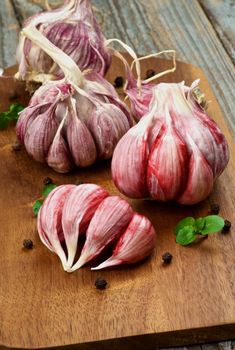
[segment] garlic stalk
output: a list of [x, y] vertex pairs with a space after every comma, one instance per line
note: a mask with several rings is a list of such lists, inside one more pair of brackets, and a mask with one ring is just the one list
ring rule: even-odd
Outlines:
[[[44, 37], [45, 37], [53, 44], [74, 60], [81, 70], [85, 70], [90, 69], [104, 75], [110, 64], [110, 56], [104, 45], [104, 38], [94, 16], [89, 0], [69, 0], [61, 8], [54, 10], [41, 13], [33, 16], [27, 19], [24, 24], [23, 31], [29, 27], [36, 27]], [[52, 58], [52, 56], [48, 56], [46, 52], [41, 50], [40, 46], [36, 45], [30, 39], [21, 35], [17, 51], [17, 59], [19, 63], [19, 71], [16, 78], [28, 81], [42, 82], [52, 79], [59, 79], [63, 78], [61, 69]]]
[[29, 39], [36, 45], [51, 57], [55, 63], [57, 63], [63, 72], [65, 77], [68, 81], [72, 82], [76, 85], [81, 86], [83, 85], [83, 76], [80, 69], [75, 63], [71, 57], [67, 55], [61, 50], [55, 50], [55, 46], [34, 27], [35, 26], [30, 25], [22, 30], [22, 34]]
[[199, 82], [195, 81], [190, 88], [183, 83], [173, 84], [162, 83], [155, 86], [154, 93], [150, 106], [150, 110], [140, 121], [137, 125], [129, 130], [119, 142], [114, 151], [112, 162], [112, 176], [115, 184], [121, 192], [133, 198], [142, 198], [149, 197], [161, 201], [170, 201], [174, 200], [182, 204], [195, 204], [206, 198], [212, 190], [214, 182], [226, 167], [229, 159], [229, 152], [226, 140], [216, 123], [208, 116], [203, 108], [193, 99], [193, 91]]

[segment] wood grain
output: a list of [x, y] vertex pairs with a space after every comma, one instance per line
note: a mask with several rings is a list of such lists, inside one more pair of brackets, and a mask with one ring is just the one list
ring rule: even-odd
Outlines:
[[230, 57], [235, 64], [235, 0], [200, 0], [200, 3], [204, 11], [207, 15], [212, 25], [217, 33], [219, 37]]
[[18, 40], [19, 24], [15, 16], [14, 9], [12, 3], [8, 0], [1, 0], [0, 15], [0, 67], [6, 67], [15, 63], [15, 58], [16, 44]]
[[[49, 252], [41, 243], [36, 232], [36, 221], [32, 213], [32, 203], [40, 195], [43, 179], [47, 176], [52, 177], [56, 183], [94, 182], [107, 188], [112, 194], [118, 193], [111, 181], [109, 162], [102, 163], [87, 170], [78, 170], [68, 175], [57, 174], [47, 167], [31, 160], [24, 151], [13, 152], [11, 146], [15, 139], [14, 127], [0, 133], [0, 219], [1, 225], [0, 229], [1, 243], [4, 248], [0, 257], [0, 344], [13, 348], [48, 348], [74, 344], [79, 349], [145, 349], [154, 350], [161, 346], [172, 346], [230, 339], [235, 335], [235, 293], [234, 282], [235, 278], [234, 263], [235, 236], [233, 227], [228, 235], [217, 234], [199, 244], [187, 248], [179, 246], [174, 242], [173, 228], [178, 220], [185, 216], [199, 216], [206, 215], [212, 202], [218, 202], [221, 207], [221, 215], [235, 223], [235, 202], [232, 195], [234, 191], [235, 151], [231, 136], [216, 100], [202, 71], [194, 66], [179, 63], [177, 72], [165, 78], [165, 82], [185, 80], [189, 84], [197, 77], [201, 77], [201, 87], [212, 102], [209, 111], [211, 115], [218, 123], [227, 137], [231, 152], [231, 160], [225, 172], [218, 180], [212, 195], [201, 204], [189, 207], [185, 207], [174, 204], [163, 204], [146, 201], [131, 200], [132, 205], [137, 211], [146, 215], [152, 220], [157, 232], [157, 247], [153, 256], [142, 264], [99, 272], [90, 270], [86, 267], [72, 274], [67, 274], [62, 270], [57, 256]], [[160, 60], [149, 60], [143, 68], [143, 75], [148, 68], [163, 69], [170, 63]], [[94, 283], [98, 276], [103, 276], [109, 283], [109, 287], [103, 291], [95, 290]], [[174, 257], [171, 265], [165, 268], [161, 262], [161, 255], [166, 251], [170, 251]], [[35, 248], [31, 251], [22, 251], [22, 240], [29, 237], [35, 242]], [[118, 62], [114, 62], [112, 70], [108, 75], [109, 80], [113, 81], [115, 76], [123, 74]], [[6, 83], [1, 81], [0, 92], [5, 89]]]

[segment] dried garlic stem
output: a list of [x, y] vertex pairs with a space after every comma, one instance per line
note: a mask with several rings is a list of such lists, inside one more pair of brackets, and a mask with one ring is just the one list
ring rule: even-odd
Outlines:
[[[173, 68], [166, 70], [162, 72], [158, 73], [152, 77], [143, 81], [144, 83], [148, 83], [156, 79], [169, 73], [171, 73], [175, 71], [176, 69], [176, 54], [175, 50], [165, 50], [158, 53], [154, 53], [149, 55], [138, 58], [136, 59], [139, 61], [140, 61], [153, 57], [157, 57], [163, 54], [171, 53], [172, 54]], [[137, 64], [136, 60], [134, 60], [131, 65], [131, 69], [133, 69], [134, 64]]]
[[133, 49], [126, 44], [121, 41], [121, 40], [113, 38], [114, 39], [109, 39], [105, 41], [105, 46], [107, 47], [110, 43], [115, 42], [119, 43], [130, 55], [134, 60], [136, 63], [137, 81], [137, 86], [139, 89], [140, 92], [141, 90], [141, 69], [139, 61], [137, 56]]
[[71, 57], [66, 54], [49, 41], [41, 32], [36, 29], [36, 27], [30, 25], [22, 30], [23, 35], [28, 38], [50, 56], [59, 66], [64, 73], [65, 77], [70, 81], [79, 86], [83, 85], [84, 78], [82, 72], [76, 64]]
[[[130, 66], [127, 61], [120, 52], [112, 48], [109, 48], [110, 53], [114, 56], [115, 56], [120, 59], [123, 63], [125, 68], [126, 74], [126, 79], [123, 89], [125, 91], [127, 86], [129, 77], [131, 73], [131, 69]], [[125, 101], [128, 96], [126, 96], [124, 100]]]

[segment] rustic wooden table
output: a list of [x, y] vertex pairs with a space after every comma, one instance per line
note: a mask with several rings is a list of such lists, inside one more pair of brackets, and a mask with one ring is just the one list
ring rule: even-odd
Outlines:
[[[139, 55], [160, 51], [164, 49], [175, 49], [177, 53], [177, 59], [186, 62], [199, 66], [203, 69], [210, 82], [230, 127], [234, 135], [235, 129], [235, 120], [234, 116], [235, 106], [234, 90], [235, 74], [234, 64], [235, 60], [235, 0], [113, 0], [92, 0], [99, 21], [107, 38], [115, 37], [123, 40], [136, 49]], [[26, 17], [42, 10], [45, 6], [45, 0], [1, 0], [0, 13], [0, 67], [3, 68], [15, 64], [15, 52], [18, 39], [18, 34], [23, 21]], [[216, 349], [231, 350], [235, 349], [235, 341], [228, 341], [222, 343], [187, 347], [191, 350], [209, 350]], [[51, 5], [60, 3], [60, 0], [52, 0]]]

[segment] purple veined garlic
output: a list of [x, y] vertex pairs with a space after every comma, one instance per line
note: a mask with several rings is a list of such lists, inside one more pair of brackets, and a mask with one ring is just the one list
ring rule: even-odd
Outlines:
[[84, 234], [94, 214], [98, 207], [101, 203], [109, 194], [106, 190], [94, 184], [81, 184], [72, 190], [66, 200], [63, 207], [62, 216], [62, 224], [64, 236], [68, 254], [68, 260], [67, 264], [68, 268], [71, 268], [76, 254], [79, 235]]
[[92, 137], [91, 133], [83, 121], [78, 118], [76, 112], [76, 100], [71, 97], [69, 105], [69, 117], [66, 129], [66, 134], [69, 146], [70, 151], [74, 162], [76, 166], [82, 167], [86, 167], [94, 163], [97, 157], [97, 152], [95, 143]]
[[[72, 58], [75, 63], [79, 66], [81, 70], [85, 70], [90, 69], [104, 75], [110, 64], [111, 59], [108, 51], [104, 44], [105, 40], [103, 35], [92, 11], [91, 5], [89, 0], [67, 0], [63, 6], [57, 9], [37, 14], [27, 19], [24, 24], [23, 30], [30, 26], [34, 26], [52, 43], [66, 54]], [[16, 74], [18, 79], [29, 81], [43, 82], [50, 79], [60, 79], [64, 76], [61, 68], [56, 64], [50, 56], [28, 38], [21, 35], [17, 51], [17, 60], [19, 64], [19, 72]]]
[[148, 191], [146, 181], [146, 172], [149, 154], [150, 152], [148, 142], [149, 135], [150, 133], [155, 115], [155, 110], [154, 108], [143, 118], [122, 137], [117, 145], [113, 155], [111, 167], [112, 169], [112, 177], [115, 185], [127, 196], [133, 198], [143, 198], [148, 197]]
[[61, 244], [64, 240], [64, 236], [62, 226], [62, 210], [66, 199], [71, 192], [77, 186], [73, 185], [63, 185], [56, 188], [48, 195], [38, 213], [37, 225], [39, 236], [44, 245], [50, 250], [58, 255], [62, 263], [64, 269], [67, 270], [67, 258], [65, 253]]
[[115, 246], [111, 257], [106, 260], [96, 267], [91, 268], [91, 270], [98, 270], [109, 267], [124, 264], [130, 264], [138, 262], [142, 260], [151, 254], [155, 246], [156, 240], [156, 233], [153, 226], [149, 220], [145, 217], [139, 214], [134, 213], [133, 217], [125, 231], [119, 239]]
[[199, 81], [195, 81], [191, 87], [184, 86], [184, 82], [177, 84], [162, 83], [155, 86], [154, 93], [150, 106], [150, 111], [141, 119], [139, 123], [128, 131], [116, 146], [112, 161], [112, 176], [115, 184], [122, 193], [134, 198], [144, 198], [149, 197], [161, 201], [176, 201], [182, 204], [195, 204], [205, 199], [212, 191], [214, 182], [226, 167], [229, 159], [229, 151], [227, 141], [217, 125], [207, 114], [205, 110], [194, 100], [193, 93]]
[[130, 205], [123, 199], [117, 196], [110, 196], [105, 198], [96, 211], [94, 215], [91, 220], [86, 233], [86, 240], [80, 256], [77, 262], [73, 265], [71, 269], [67, 270], [68, 272], [72, 272], [76, 270], [84, 265], [91, 260], [98, 256], [107, 246], [120, 237], [125, 230], [131, 220], [133, 216], [133, 211]]
[[68, 108], [64, 117], [60, 123], [50, 147], [47, 156], [47, 164], [51, 167], [56, 171], [60, 173], [66, 173], [70, 171], [73, 167], [73, 163], [70, 154], [68, 146], [66, 142], [62, 133], [65, 121], [66, 121], [68, 113]]
[[133, 125], [133, 121], [126, 106], [118, 97], [116, 92], [107, 81], [103, 84], [104, 79], [97, 73], [93, 73], [92, 80], [88, 80], [81, 72], [71, 58], [63, 53], [51, 43], [34, 27], [27, 27], [22, 31], [33, 42], [50, 55], [63, 71], [65, 76], [62, 80], [45, 82], [34, 94], [29, 105], [21, 114], [16, 127], [17, 134], [20, 140], [25, 146], [27, 151], [35, 160], [48, 163], [56, 172], [67, 172], [75, 165], [81, 167], [91, 166], [96, 160], [110, 158], [118, 141], [129, 129]]

